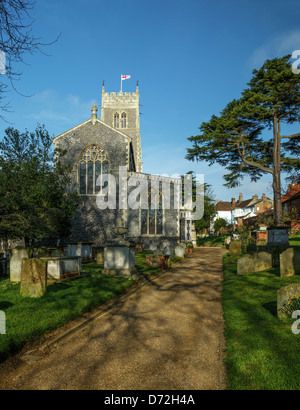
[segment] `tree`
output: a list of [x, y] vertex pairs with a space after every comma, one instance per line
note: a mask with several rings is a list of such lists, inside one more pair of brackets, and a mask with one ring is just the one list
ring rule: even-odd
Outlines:
[[197, 233], [199, 233], [204, 229], [209, 229], [211, 221], [215, 215], [215, 200], [211, 185], [204, 183], [204, 212], [203, 216], [200, 220], [196, 220], [195, 223], [195, 228]]
[[72, 223], [72, 217], [79, 203], [78, 194], [67, 190], [67, 186], [69, 182], [69, 169], [61, 167], [60, 160], [64, 153], [60, 151], [53, 152], [51, 139], [44, 126], [38, 126], [32, 134], [27, 131], [22, 133], [11, 127], [6, 129], [4, 138], [0, 145], [0, 238], [6, 240], [24, 238], [26, 246], [32, 249], [38, 241], [45, 239], [62, 239], [70, 234]]
[[31, 10], [34, 8], [35, 2], [31, 0], [0, 0], [0, 69], [1, 73], [6, 74], [1, 76], [0, 87], [0, 99], [1, 103], [0, 108], [3, 112], [8, 110], [8, 104], [3, 103], [4, 93], [8, 90], [10, 85], [15, 90], [14, 82], [20, 79], [21, 73], [15, 69], [19, 63], [24, 63], [24, 55], [36, 52], [42, 52], [43, 47], [55, 43], [59, 36], [52, 42], [48, 43], [42, 43], [39, 38], [33, 36], [32, 31], [33, 20], [30, 15]]
[[[211, 220], [212, 220], [215, 214], [215, 200], [213, 192], [211, 185], [205, 183], [199, 188], [198, 186], [198, 194], [202, 195], [203, 192], [204, 210], [203, 216], [200, 220], [195, 220], [195, 229], [198, 234], [203, 229], [209, 229]], [[191, 170], [185, 175], [191, 175], [192, 179], [192, 200], [195, 204], [196, 201], [197, 189], [197, 184], [200, 184], [196, 180], [195, 174]], [[184, 176], [181, 176], [182, 184], [182, 202], [184, 205]]]
[[[236, 187], [244, 176], [249, 174], [251, 181], [256, 181], [266, 174], [271, 174], [273, 179], [274, 210], [276, 227], [282, 225], [281, 184], [281, 171], [298, 172], [300, 168], [299, 152], [300, 144], [299, 133], [281, 136], [281, 124], [292, 124], [299, 121], [300, 115], [300, 75], [292, 72], [290, 56], [285, 57], [267, 60], [259, 70], [253, 70], [253, 76], [248, 84], [248, 88], [244, 90], [240, 99], [231, 101], [221, 112], [219, 116], [213, 115], [209, 121], [201, 124], [200, 128], [201, 134], [188, 139], [193, 142], [193, 148], [188, 149], [187, 160], [207, 161], [210, 165], [217, 163], [225, 167], [230, 172], [224, 175], [225, 186]], [[265, 131], [272, 129], [272, 135], [268, 138], [263, 135]], [[282, 142], [285, 138], [287, 142]]]
[[227, 222], [226, 219], [222, 218], [217, 218], [214, 223], [214, 226], [213, 227], [215, 232], [221, 231], [220, 230], [221, 228], [225, 228], [227, 226]]

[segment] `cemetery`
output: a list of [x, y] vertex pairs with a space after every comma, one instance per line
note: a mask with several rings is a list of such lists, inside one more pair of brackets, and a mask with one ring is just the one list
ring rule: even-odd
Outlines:
[[[126, 248], [127, 243], [110, 243], [108, 247], [96, 252], [90, 251], [88, 259], [86, 248], [81, 256], [64, 256], [62, 251], [51, 249], [43, 249], [40, 258], [28, 258], [28, 252], [20, 246], [12, 250], [10, 258], [1, 257], [2, 264], [0, 280], [0, 310], [6, 313], [6, 327], [11, 337], [1, 337], [0, 342], [0, 362], [8, 358], [11, 354], [16, 353], [27, 343], [63, 325], [102, 304], [123, 293], [140, 279], [149, 275], [155, 275], [181, 261], [184, 256], [184, 248], [179, 245], [171, 255], [165, 255], [164, 252], [169, 253], [170, 249], [166, 248], [159, 250], [141, 250], [140, 246]], [[72, 244], [72, 253], [76, 255], [76, 250], [84, 248], [80, 245]], [[159, 253], [163, 255], [164, 264], [156, 263]], [[112, 252], [117, 252], [119, 256], [114, 263]], [[149, 257], [154, 258], [155, 263], [146, 263]], [[119, 245], [125, 246], [125, 254]], [[30, 316], [30, 321], [23, 319]], [[122, 267], [121, 271], [114, 269]], [[46, 254], [56, 256], [42, 256]], [[21, 336], [19, 330], [22, 326]], [[66, 254], [71, 254], [65, 249]], [[134, 270], [129, 269], [130, 265]]]
[[[151, 390], [230, 390], [300, 390], [300, 162], [299, 158], [300, 78], [298, 43], [297, 13], [276, 1], [269, 7], [260, 4], [234, 5], [234, 13], [225, 3], [200, 5], [195, 2], [153, 2], [150, 9], [141, 2], [131, 10], [131, 4], [116, 14], [117, 5], [77, 2], [68, 4], [38, 2], [32, 18], [31, 12], [36, 2], [12, 1], [1, 2], [0, 13], [0, 119], [8, 123], [0, 136], [0, 379], [0, 389], [45, 389]], [[120, 92], [115, 82], [115, 59], [136, 71], [120, 76]], [[23, 75], [19, 67], [35, 52], [50, 59], [30, 62]], [[118, 41], [126, 33], [134, 39], [131, 52]], [[225, 51], [221, 75], [216, 75], [220, 68], [215, 49]], [[231, 190], [231, 201], [222, 201], [224, 187]], [[133, 90], [132, 81], [123, 92], [123, 81], [132, 77], [136, 83]], [[244, 199], [236, 190], [240, 185], [250, 199]], [[12, 109], [4, 96], [12, 90]], [[56, 340], [65, 338], [65, 331], [72, 335], [60, 344]], [[188, 171], [186, 160], [193, 162], [193, 170]], [[244, 82], [252, 64], [252, 78]], [[99, 51], [95, 52], [95, 41], [102, 42]], [[242, 81], [247, 87], [237, 95]], [[84, 58], [78, 58], [78, 50], [84, 50]], [[32, 30], [37, 18], [37, 34]], [[23, 78], [19, 88], [14, 84]]]
[[[262, 251], [250, 254], [238, 255], [227, 253], [223, 259], [224, 272], [223, 293], [222, 291], [224, 315], [226, 326], [225, 332], [227, 357], [225, 361], [228, 369], [230, 388], [235, 389], [259, 389], [270, 390], [299, 389], [299, 337], [292, 332], [292, 327], [297, 318], [291, 318], [292, 311], [300, 310], [300, 282], [299, 267], [300, 237], [299, 233], [289, 238], [289, 247], [280, 253], [280, 259], [276, 266], [272, 266], [271, 254], [266, 254], [262, 246]], [[255, 265], [259, 262], [260, 266]]]

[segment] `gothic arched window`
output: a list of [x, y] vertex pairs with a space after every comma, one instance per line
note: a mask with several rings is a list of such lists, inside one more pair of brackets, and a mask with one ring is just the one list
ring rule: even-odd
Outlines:
[[119, 113], [115, 113], [114, 116], [114, 126], [115, 128], [119, 128], [120, 118]]
[[121, 115], [121, 128], [126, 128], [126, 114], [124, 111]]
[[109, 169], [109, 161], [107, 153], [100, 147], [96, 144], [92, 144], [85, 149], [82, 153], [80, 157], [79, 164], [79, 174], [80, 194], [83, 195], [96, 194], [100, 191], [100, 187], [99, 180], [97, 184], [98, 177], [104, 174], [107, 174]]
[[162, 196], [162, 192], [153, 191], [153, 194], [151, 196], [151, 191], [149, 188], [148, 195], [148, 204], [142, 204], [141, 209], [141, 235], [163, 235], [163, 219]]

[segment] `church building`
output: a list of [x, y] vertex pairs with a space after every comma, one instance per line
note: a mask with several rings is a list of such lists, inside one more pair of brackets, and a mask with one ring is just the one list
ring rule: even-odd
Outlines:
[[192, 234], [190, 221], [186, 221], [184, 212], [180, 211], [181, 180], [177, 178], [171, 178], [147, 174], [143, 173], [141, 138], [140, 134], [139, 91], [138, 85], [135, 92], [106, 92], [103, 84], [102, 91], [101, 120], [97, 116], [98, 109], [95, 104], [92, 108], [92, 113], [89, 119], [54, 138], [55, 147], [66, 151], [63, 160], [63, 165], [71, 165], [71, 184], [70, 189], [78, 191], [81, 197], [81, 202], [75, 215], [71, 235], [68, 239], [68, 243], [90, 243], [96, 246], [104, 246], [105, 242], [117, 238], [112, 229], [118, 226], [123, 226], [129, 228], [125, 238], [143, 244], [146, 249], [152, 244], [161, 247], [163, 242], [167, 240], [174, 245], [181, 241], [191, 241]]

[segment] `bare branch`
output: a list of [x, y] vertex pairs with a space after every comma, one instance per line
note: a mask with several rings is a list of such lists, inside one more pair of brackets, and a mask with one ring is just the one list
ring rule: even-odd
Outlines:
[[2, 103], [5, 96], [5, 92], [12, 89], [22, 95], [15, 87], [14, 82], [20, 79], [22, 73], [15, 71], [14, 66], [19, 63], [26, 64], [24, 60], [24, 55], [38, 52], [47, 55], [43, 50], [43, 46], [48, 46], [54, 44], [60, 36], [60, 33], [55, 40], [49, 43], [43, 43], [40, 38], [36, 37], [32, 34], [32, 26], [34, 21], [30, 15], [30, 11], [35, 7], [35, 0], [0, 0], [0, 50], [5, 56], [5, 73], [0, 80], [0, 110], [4, 111], [7, 106]]

